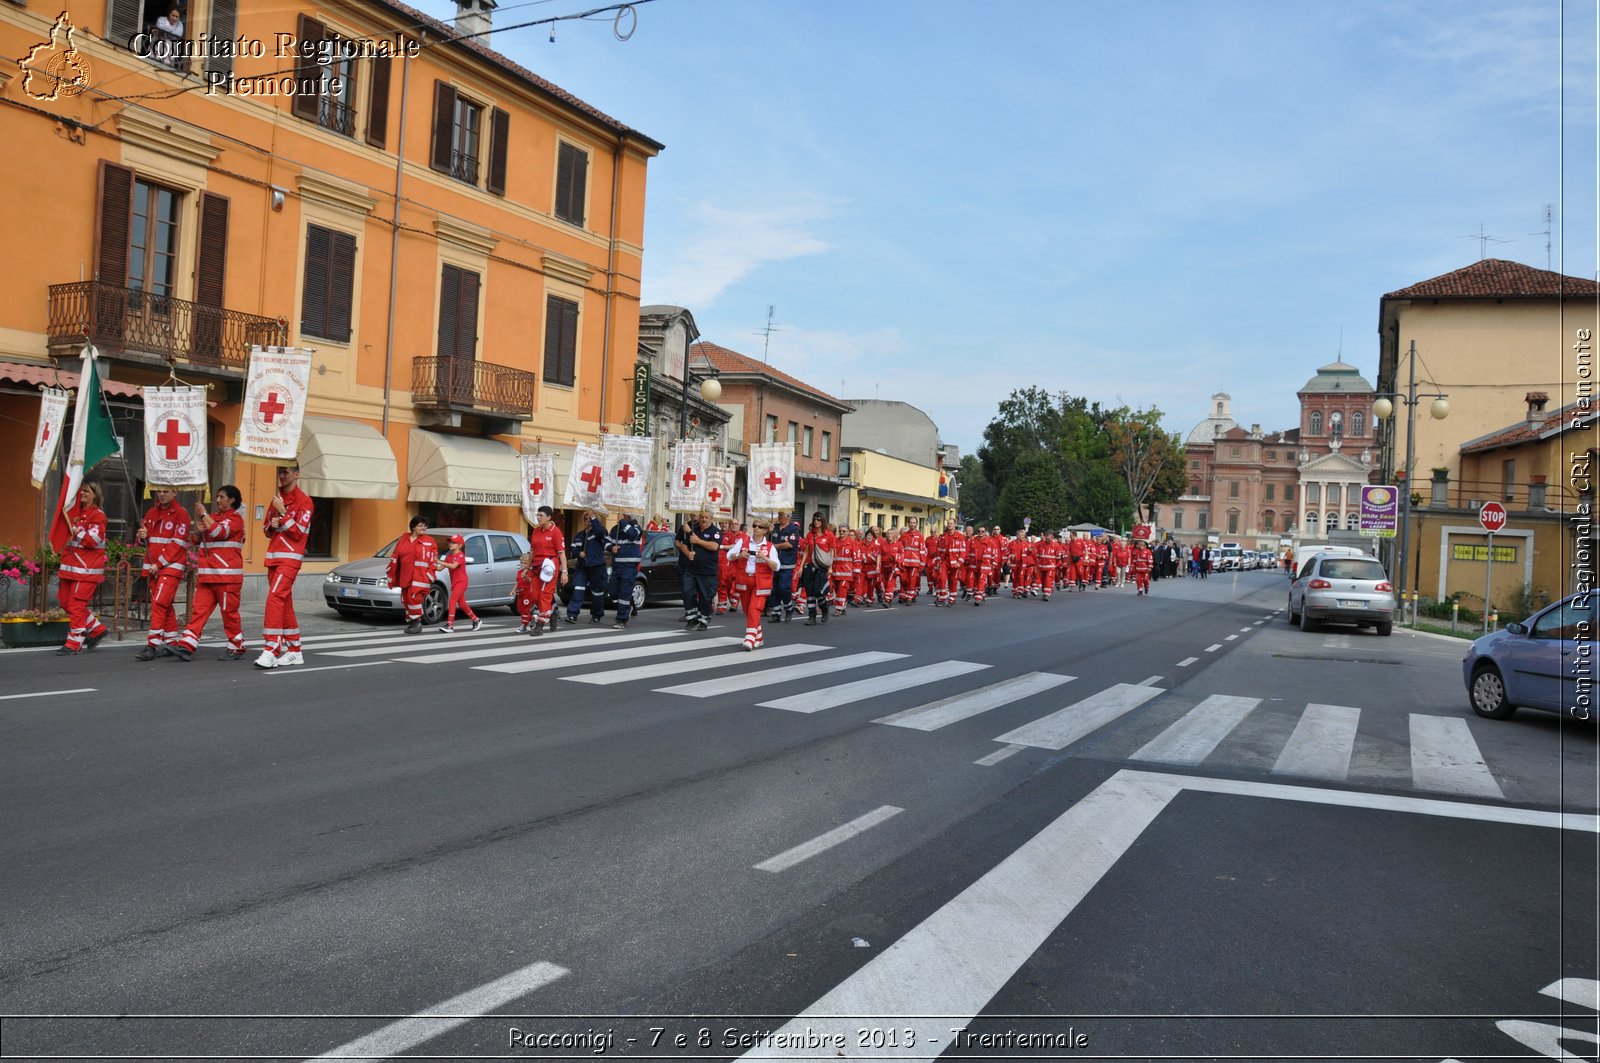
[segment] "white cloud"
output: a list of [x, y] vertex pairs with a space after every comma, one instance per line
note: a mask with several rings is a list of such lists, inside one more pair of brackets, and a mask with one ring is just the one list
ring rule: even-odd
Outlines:
[[766, 264], [825, 253], [833, 246], [813, 232], [816, 224], [833, 214], [830, 206], [820, 203], [791, 202], [776, 206], [729, 207], [701, 201], [671, 223], [672, 231], [652, 237], [646, 257], [643, 281], [644, 303], [665, 302], [700, 309], [710, 308], [724, 291]]

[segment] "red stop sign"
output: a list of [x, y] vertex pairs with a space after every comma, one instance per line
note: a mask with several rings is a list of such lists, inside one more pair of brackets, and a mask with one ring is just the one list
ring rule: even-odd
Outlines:
[[1478, 515], [1480, 525], [1488, 532], [1493, 533], [1502, 530], [1507, 522], [1507, 512], [1504, 506], [1498, 502], [1491, 501], [1485, 503], [1481, 508]]

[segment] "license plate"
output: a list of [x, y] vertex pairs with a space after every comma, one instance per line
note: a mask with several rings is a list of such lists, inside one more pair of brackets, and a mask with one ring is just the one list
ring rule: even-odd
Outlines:
[[360, 597], [361, 591], [357, 588], [350, 587], [346, 588], [342, 588], [341, 591], [342, 596], [349, 597]]
[[1343, 608], [1365, 608], [1367, 603], [1357, 600], [1340, 600], [1340, 606]]

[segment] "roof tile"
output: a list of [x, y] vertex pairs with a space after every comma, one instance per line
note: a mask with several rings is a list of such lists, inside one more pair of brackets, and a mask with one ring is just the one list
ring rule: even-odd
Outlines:
[[1580, 295], [1590, 296], [1600, 294], [1600, 282], [1540, 269], [1505, 260], [1486, 259], [1471, 265], [1386, 294], [1383, 299], [1406, 299], [1543, 298]]
[[768, 364], [748, 357], [713, 343], [702, 341], [691, 345], [691, 353], [706, 358], [719, 372], [744, 373], [766, 376], [818, 397], [847, 411], [853, 411], [854, 407], [846, 401], [828, 394]]

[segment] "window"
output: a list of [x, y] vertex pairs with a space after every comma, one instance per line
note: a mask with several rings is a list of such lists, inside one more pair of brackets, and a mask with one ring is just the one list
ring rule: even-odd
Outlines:
[[821, 434], [821, 460], [829, 462], [832, 458], [832, 433], [824, 430]]
[[1265, 485], [1265, 500], [1270, 501], [1276, 500], [1275, 499], [1276, 484], [1270, 483]]
[[175, 271], [177, 254], [179, 193], [137, 178], [133, 183], [132, 207], [127, 262], [127, 286], [159, 298], [174, 296]]
[[1326, 532], [1331, 533], [1338, 529], [1338, 514], [1330, 511], [1324, 517]]
[[1513, 500], [1513, 491], [1516, 478], [1514, 458], [1502, 461], [1502, 492], [1504, 500], [1509, 501]]
[[1274, 532], [1275, 518], [1275, 511], [1268, 510], [1263, 513], [1262, 520], [1262, 531], [1269, 533]]
[[1202, 509], [1197, 513], [1197, 522], [1196, 526], [1198, 530], [1202, 530], [1206, 529], [1208, 521], [1208, 514], [1206, 510]]
[[476, 356], [480, 279], [477, 273], [446, 264], [442, 272], [437, 357], [462, 360], [473, 360]]
[[1291, 502], [1295, 501], [1296, 489], [1296, 485], [1291, 483], [1284, 485], [1284, 501]]
[[767, 415], [766, 422], [765, 443], [770, 444], [777, 442], [778, 422], [778, 418], [774, 415]]
[[1267, 450], [1265, 456], [1268, 461], [1276, 460], [1277, 456], [1276, 452], [1272, 450]]
[[1323, 418], [1320, 411], [1313, 411], [1310, 416], [1309, 425], [1309, 435], [1318, 436], [1322, 434], [1323, 428]]
[[1229, 498], [1238, 498], [1240, 493], [1239, 489], [1240, 485], [1238, 481], [1229, 481]]
[[1200, 485], [1198, 481], [1190, 481], [1189, 494], [1193, 497], [1199, 497], [1201, 494]]
[[1358, 531], [1360, 527], [1360, 520], [1359, 513], [1355, 512], [1351, 512], [1346, 514], [1346, 530]]
[[300, 333], [340, 343], [348, 343], [351, 337], [351, 318], [356, 241], [353, 236], [311, 224], [307, 228]]
[[484, 564], [489, 562], [489, 546], [484, 535], [475, 535], [467, 538], [463, 551], [468, 563], [473, 564]]
[[1343, 435], [1342, 411], [1335, 411], [1330, 414], [1330, 434], [1333, 439], [1342, 439]]
[[1317, 483], [1311, 483], [1306, 485], [1306, 501], [1310, 503], [1321, 503], [1321, 486]]
[[1201, 466], [1201, 462], [1197, 459], [1195, 459], [1190, 461], [1190, 469], [1199, 469]]
[[[480, 177], [480, 164], [484, 135], [484, 106], [460, 95], [451, 85], [436, 80], [430, 167], [469, 184], [478, 185]], [[508, 115], [496, 109], [489, 167], [489, 189], [495, 192], [504, 192], [505, 146], [508, 134]]]
[[354, 105], [357, 73], [356, 49], [315, 19], [300, 14], [297, 46], [302, 49], [296, 57], [296, 91], [292, 106], [293, 113], [335, 133], [354, 138], [356, 126]]
[[1314, 533], [1317, 529], [1319, 525], [1319, 515], [1315, 512], [1308, 512], [1305, 519], [1307, 528]]
[[812, 426], [806, 426], [803, 431], [802, 448], [802, 455], [811, 458], [813, 450], [813, 437], [814, 431]]
[[1175, 510], [1172, 512], [1173, 528], [1180, 531], [1183, 527], [1183, 510]]
[[561, 142], [558, 149], [556, 192], [554, 211], [556, 218], [581, 227], [584, 223], [584, 207], [586, 195], [586, 176], [588, 164], [588, 153], [572, 144]]
[[1237, 446], [1232, 446], [1230, 449], [1230, 456], [1236, 458], [1241, 457], [1241, 448]]
[[520, 558], [520, 552], [516, 542], [512, 537], [504, 535], [491, 536], [493, 558], [494, 562], [517, 562]]
[[798, 442], [798, 426], [797, 422], [789, 421], [787, 429], [787, 443], [794, 444]]
[[312, 497], [313, 511], [305, 548], [305, 556], [315, 558], [333, 558], [334, 527], [336, 511], [339, 504], [338, 499]]
[[577, 302], [549, 294], [547, 302], [543, 377], [549, 383], [571, 388], [575, 381], [575, 362], [579, 307]]
[[1559, 607], [1544, 613], [1532, 626], [1528, 634], [1533, 638], [1570, 640], [1592, 639], [1594, 635], [1594, 615], [1592, 609], [1583, 607], [1580, 599], [1573, 599]]
[[1342, 497], [1341, 485], [1335, 483], [1327, 485], [1326, 498], [1326, 504], [1331, 505], [1337, 505], [1341, 503]]
[[1354, 437], [1362, 437], [1365, 433], [1365, 426], [1364, 413], [1359, 411], [1352, 414], [1351, 423], [1351, 432]]
[[1224, 403], [1220, 401], [1216, 403], [1216, 415], [1220, 417], [1223, 415], [1224, 409]]
[[1235, 510], [1229, 510], [1227, 514], [1227, 529], [1229, 534], [1237, 534], [1239, 529], [1239, 511]]

